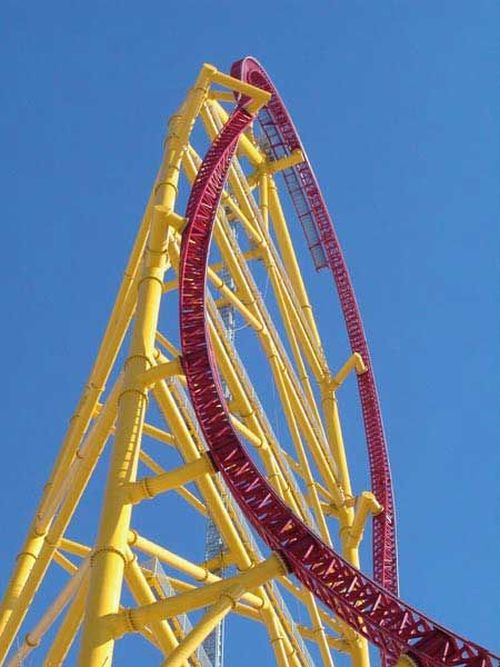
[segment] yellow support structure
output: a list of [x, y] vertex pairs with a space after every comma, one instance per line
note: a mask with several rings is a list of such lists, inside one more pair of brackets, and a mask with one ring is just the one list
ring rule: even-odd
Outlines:
[[[199, 139], [196, 122], [212, 141], [228, 118], [227, 106], [243, 96], [247, 108], [254, 112], [269, 101], [270, 93], [205, 65], [178, 112], [171, 117], [159, 171], [95, 363], [73, 417], [0, 607], [0, 664], [15, 667], [36, 647], [59, 615], [62, 621], [39, 664], [49, 667], [63, 664], [81, 627], [78, 667], [112, 667], [116, 639], [127, 633], [138, 632], [159, 651], [158, 665], [199, 667], [202, 643], [225, 617], [233, 612], [266, 629], [279, 667], [308, 667], [312, 662], [303, 638], [315, 643], [322, 666], [334, 667], [333, 651], [345, 652], [354, 667], [369, 667], [368, 644], [336, 616], [323, 609], [311, 593], [288, 575], [280, 556], [274, 553], [264, 557], [249, 525], [216, 467], [189, 399], [194, 386], [185, 377], [178, 335], [177, 309], [181, 242], [188, 220], [177, 212], [179, 194], [196, 179], [202, 161], [194, 145]], [[352, 492], [336, 394], [350, 373], [367, 371], [362, 358], [355, 352], [335, 375], [330, 368], [281, 201], [274, 175], [305, 160], [301, 149], [272, 160], [260, 130], [249, 128], [241, 135], [217, 209], [207, 272], [206, 325], [233, 427], [250, 446], [253, 459], [282, 501], [329, 545], [341, 544], [343, 556], [357, 567], [366, 520], [382, 509], [372, 494]], [[182, 522], [188, 529], [209, 517], [220, 535], [220, 553], [207, 550], [205, 563], [188, 551], [183, 555], [135, 530], [134, 506], [146, 500], [178, 506], [181, 498], [186, 517], [178, 517], [166, 510], [166, 537]], [[78, 523], [71, 523], [108, 440], [110, 461], [95, 541], [78, 541]], [[20, 626], [52, 564], [70, 580], [19, 645]], [[309, 626], [297, 625], [280, 592], [281, 585], [291, 594]], [[258, 348], [257, 362], [239, 341], [240, 320]], [[257, 374], [268, 373], [272, 399], [263, 392], [261, 405]], [[183, 614], [205, 608], [193, 626], [184, 625]], [[123, 609], [122, 589], [125, 584], [137, 606]], [[401, 655], [397, 667], [414, 667], [412, 659]], [[230, 564], [239, 574], [225, 578]], [[21, 649], [9, 653], [15, 638]], [[147, 558], [168, 568], [151, 567]]]
[[245, 590], [241, 585], [237, 585], [230, 587], [220, 594], [219, 600], [213, 604], [211, 608], [205, 613], [199, 622], [169, 656], [169, 658], [163, 663], [163, 667], [181, 667], [194, 652], [229, 612], [234, 609], [239, 598]]
[[138, 503], [146, 499], [151, 499], [159, 494], [178, 487], [185, 483], [192, 481], [203, 475], [211, 475], [215, 473], [212, 463], [208, 456], [203, 456], [198, 459], [190, 463], [185, 464], [179, 468], [165, 472], [154, 477], [146, 477], [136, 482], [127, 483], [123, 487], [123, 491], [128, 501], [133, 504]]
[[100, 642], [102, 620], [104, 616], [116, 612], [119, 606], [122, 579], [126, 561], [125, 550], [131, 515], [131, 505], [124, 502], [124, 495], [118, 491], [121, 485], [135, 481], [147, 396], [137, 378], [152, 366], [160, 302], [163, 288], [163, 276], [167, 267], [168, 228], [165, 223], [169, 212], [174, 210], [182, 151], [195, 119], [207, 95], [212, 68], [204, 67], [181, 113], [173, 117], [165, 150], [164, 166], [155, 190], [155, 203], [148, 240], [148, 250], [138, 286], [136, 317], [124, 378], [124, 389], [120, 395], [115, 440], [101, 524], [91, 563], [91, 576], [79, 658], [80, 667], [100, 667], [103, 663], [112, 659], [114, 641]]
[[284, 565], [278, 556], [274, 555], [267, 560], [257, 565], [243, 573], [227, 579], [218, 581], [172, 598], [166, 598], [145, 606], [134, 609], [129, 609], [117, 614], [107, 616], [103, 621], [100, 633], [100, 640], [105, 641], [107, 637], [118, 638], [130, 630], [136, 631], [152, 622], [174, 616], [206, 606], [235, 586], [242, 587], [242, 592], [257, 588], [271, 578], [284, 574], [285, 570]]
[[58, 667], [63, 664], [81, 624], [84, 613], [88, 583], [89, 582], [85, 581], [75, 595], [67, 610], [66, 614], [61, 624], [58, 629], [51, 646], [44, 660], [43, 667]]

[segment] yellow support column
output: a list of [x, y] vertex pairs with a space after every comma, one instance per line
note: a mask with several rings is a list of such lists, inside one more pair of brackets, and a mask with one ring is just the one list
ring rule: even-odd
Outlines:
[[[135, 298], [131, 289], [135, 281], [149, 226], [151, 203], [151, 199], [146, 209], [113, 309], [97, 358], [65, 436], [61, 449], [43, 493], [35, 519], [30, 529], [23, 547], [16, 560], [16, 566], [0, 606], [0, 634], [2, 634], [2, 644], [0, 648], [0, 661], [4, 658], [12, 640], [27, 610], [18, 602], [30, 577], [44, 543], [44, 537], [53, 514], [47, 513], [47, 507], [63, 481], [82, 438], [88, 426], [108, 378], [112, 366], [118, 352], [135, 307]], [[3, 632], [12, 616], [8, 632]]]
[[167, 267], [167, 251], [169, 235], [169, 220], [174, 209], [182, 153], [197, 115], [206, 97], [213, 68], [205, 66], [180, 113], [173, 117], [166, 145], [164, 167], [155, 191], [156, 198], [142, 276], [139, 282], [136, 318], [124, 375], [124, 388], [120, 396], [114, 445], [97, 542], [91, 560], [91, 577], [79, 659], [80, 667], [100, 667], [111, 664], [115, 640], [103, 634], [103, 616], [117, 612], [119, 608], [124, 569], [127, 563], [126, 552], [132, 505], [126, 499], [121, 486], [135, 481], [139, 457], [143, 425], [147, 404], [147, 395], [140, 376], [151, 368], [165, 271]]
[[[143, 425], [147, 403], [147, 393], [137, 381], [137, 376], [151, 366], [149, 359], [153, 348], [159, 308], [162, 292], [162, 280], [166, 264], [165, 249], [161, 245], [150, 247], [149, 260], [139, 287], [138, 309], [135, 329], [125, 370], [124, 387], [119, 399], [119, 403], [115, 441], [99, 533], [95, 549], [91, 559], [92, 573], [87, 606], [87, 616], [83, 631], [80, 666], [97, 667], [112, 661], [113, 641], [101, 642], [99, 627], [101, 617], [119, 608], [124, 567], [127, 563], [125, 553], [131, 513], [131, 503], [124, 503], [125, 497], [120, 487], [135, 480]], [[151, 240], [156, 236], [160, 236], [162, 224], [161, 216], [155, 211], [152, 228]]]

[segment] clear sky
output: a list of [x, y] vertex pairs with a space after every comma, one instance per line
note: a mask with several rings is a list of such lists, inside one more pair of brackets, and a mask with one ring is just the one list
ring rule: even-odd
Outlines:
[[250, 53], [260, 59], [278, 85], [300, 131], [336, 221], [362, 309], [376, 369], [390, 449], [398, 508], [402, 597], [456, 631], [497, 650], [499, 572], [498, 495], [499, 260], [499, 61], [500, 5], [493, 0], [435, 0], [211, 2], [4, 2], [0, 11], [1, 110], [0, 114], [2, 231], [1, 291], [3, 375], [0, 410], [3, 433], [3, 478], [0, 493], [3, 538], [0, 544], [0, 582], [3, 587], [97, 348], [158, 161], [165, 124], [204, 61], [226, 70], [233, 60]]

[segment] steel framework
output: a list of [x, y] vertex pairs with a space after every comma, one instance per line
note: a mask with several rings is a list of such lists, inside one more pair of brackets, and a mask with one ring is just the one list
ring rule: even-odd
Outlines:
[[[283, 667], [333, 663], [333, 654], [343, 654], [357, 667], [369, 667], [369, 643], [378, 648], [385, 664], [460, 667], [492, 667], [500, 662], [492, 653], [444, 628], [399, 599], [394, 499], [388, 457], [372, 365], [356, 299], [331, 218], [294, 125], [270, 78], [253, 57], [236, 62], [229, 76], [206, 64], [170, 124], [163, 159], [97, 358], [15, 566], [0, 609], [0, 664], [18, 665], [47, 638], [43, 665], [78, 664], [82, 667], [110, 666], [118, 638], [136, 632], [157, 651], [159, 664], [215, 667], [222, 657], [219, 649], [221, 621], [234, 615], [267, 632], [276, 663]], [[351, 348], [339, 371], [332, 372], [306, 286], [308, 281], [279, 188], [279, 173], [303, 228], [316, 270], [331, 269]], [[370, 469], [372, 489], [353, 493], [341, 425], [338, 392], [350, 374], [356, 374]], [[81, 527], [76, 512], [85, 504], [87, 488], [109, 440], [110, 462], [97, 537], [68, 536]], [[183, 518], [195, 529], [209, 516], [211, 536], [203, 562], [167, 547]], [[147, 502], [174, 517], [156, 540], [139, 530], [140, 515], [132, 509]], [[360, 545], [368, 518], [372, 518], [373, 580], [360, 570]], [[40, 586], [42, 599], [55, 597], [21, 641], [19, 637]], [[56, 594], [46, 575], [53, 565], [70, 574]], [[185, 216], [179, 213], [184, 185], [190, 185]], [[306, 625], [290, 612], [291, 601], [308, 621]], [[248, 331], [233, 335], [237, 320]], [[209, 147], [203, 160], [195, 147]]]

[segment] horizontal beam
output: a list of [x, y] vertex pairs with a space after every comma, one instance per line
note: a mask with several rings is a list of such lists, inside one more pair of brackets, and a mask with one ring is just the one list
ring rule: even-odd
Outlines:
[[101, 639], [105, 641], [112, 638], [116, 639], [128, 632], [136, 632], [146, 625], [156, 621], [192, 611], [211, 604], [223, 594], [236, 585], [242, 586], [242, 592], [257, 588], [268, 580], [281, 575], [285, 573], [286, 569], [280, 558], [275, 554], [265, 561], [241, 574], [210, 584], [187, 593], [164, 599], [148, 605], [114, 614], [110, 614], [102, 619], [101, 632]]
[[215, 470], [210, 458], [208, 455], [203, 455], [198, 459], [158, 475], [145, 477], [136, 482], [128, 483], [122, 487], [128, 502], [135, 504], [147, 499], [151, 499], [160, 494], [179, 487], [186, 483], [192, 482], [199, 477], [206, 474], [211, 475], [215, 474]]

